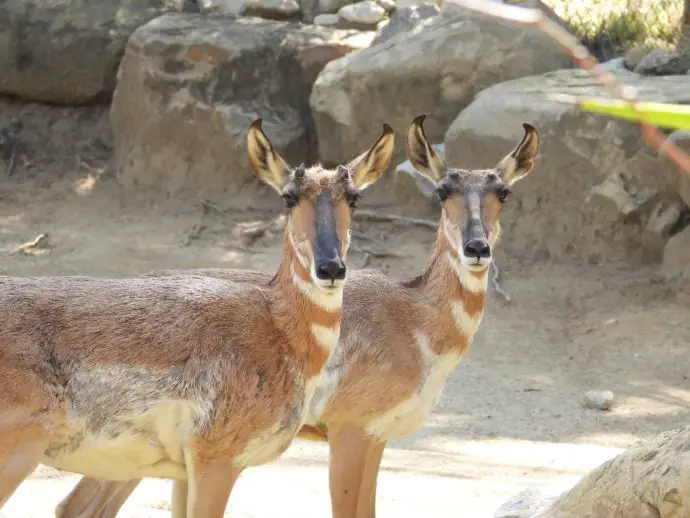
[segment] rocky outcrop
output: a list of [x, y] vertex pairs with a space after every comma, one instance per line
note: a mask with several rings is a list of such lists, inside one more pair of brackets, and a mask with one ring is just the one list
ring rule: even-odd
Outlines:
[[172, 11], [198, 11], [195, 3], [190, 0], [68, 0], [57, 2], [36, 0], [0, 1], [0, 93], [15, 95], [28, 100], [66, 104], [80, 104], [109, 101], [115, 86], [116, 71], [128, 38], [137, 27], [164, 13]]
[[[131, 37], [121, 67], [111, 112], [118, 175], [123, 184], [154, 187], [166, 193], [184, 192], [218, 192], [232, 187], [236, 194], [253, 192], [258, 184], [249, 168], [246, 155], [246, 131], [251, 122], [261, 116], [264, 120], [263, 127], [280, 153], [294, 163], [312, 161], [316, 155], [316, 141], [309, 110], [308, 100], [313, 82], [326, 63], [368, 44], [371, 38], [357, 32], [263, 20], [255, 18], [200, 17], [169, 13], [138, 29]], [[237, 196], [239, 204], [251, 204], [251, 196]]]
[[[603, 96], [608, 94], [597, 80], [581, 70], [569, 69], [505, 82], [482, 91], [452, 124], [445, 137], [445, 152], [450, 164], [465, 167], [487, 167], [487, 162], [497, 161], [521, 135], [521, 122], [530, 122], [539, 129], [543, 143], [539, 159], [530, 179], [517, 185], [514, 198], [505, 206], [502, 222], [511, 236], [511, 249], [531, 255], [579, 258], [595, 263], [606, 261], [648, 262], [660, 260], [665, 242], [678, 228], [687, 209], [679, 194], [679, 172], [677, 167], [644, 147], [637, 125], [579, 111], [577, 107], [556, 101], [552, 95]], [[625, 70], [615, 70], [615, 74], [623, 83], [637, 87], [640, 99], [690, 104], [689, 79], [683, 76], [643, 77]]]
[[634, 446], [590, 472], [573, 487], [557, 498], [539, 491], [523, 492], [521, 502], [524, 512], [508, 514], [508, 503], [497, 512], [496, 518], [615, 518], [684, 518], [690, 515], [690, 426], [667, 432]]
[[397, 131], [396, 159], [404, 158], [404, 136], [411, 120], [422, 112], [429, 115], [426, 129], [431, 140], [438, 141], [459, 111], [470, 103], [477, 92], [497, 82], [567, 66], [569, 62], [553, 45], [536, 32], [503, 24], [495, 20], [466, 13], [449, 10], [420, 24], [413, 32], [400, 34], [381, 43], [328, 64], [318, 78], [311, 97], [311, 106], [320, 138], [320, 157], [327, 165], [349, 158], [366, 144], [370, 128], [388, 122]]
[[417, 27], [424, 20], [438, 16], [440, 9], [435, 3], [428, 2], [417, 6], [398, 7], [391, 15], [389, 20], [382, 22], [377, 29], [377, 35], [373, 42], [374, 44], [383, 42], [401, 33], [411, 31]]

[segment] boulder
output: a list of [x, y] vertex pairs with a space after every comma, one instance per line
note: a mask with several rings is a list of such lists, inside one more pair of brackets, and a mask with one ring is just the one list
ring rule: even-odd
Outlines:
[[[313, 82], [326, 63], [370, 43], [372, 37], [358, 32], [246, 17], [233, 20], [222, 16], [193, 16], [181, 14], [167, 14], [134, 31], [119, 71], [119, 78], [111, 109], [111, 120], [114, 138], [116, 167], [119, 179], [127, 186], [149, 186], [165, 193], [218, 193], [231, 188], [238, 194], [254, 192], [260, 186], [248, 164], [246, 152], [246, 132], [252, 121], [259, 117], [264, 119], [264, 129], [278, 151], [294, 164], [313, 161], [316, 157], [316, 138], [310, 117], [308, 100]], [[235, 201], [239, 204], [252, 204], [251, 196], [240, 195]]]
[[657, 49], [648, 53], [642, 58], [634, 69], [635, 72], [644, 75], [682, 75], [687, 74], [690, 70], [690, 49], [678, 51], [674, 51], [663, 49]]
[[[445, 152], [450, 164], [463, 167], [490, 167], [516, 144], [522, 134], [521, 122], [534, 123], [542, 138], [540, 155], [532, 176], [515, 186], [515, 195], [504, 207], [502, 222], [512, 240], [505, 244], [512, 252], [540, 256], [583, 259], [593, 263], [620, 261], [645, 263], [659, 261], [664, 245], [676, 222], [667, 222], [686, 210], [678, 194], [679, 171], [665, 159], [644, 148], [638, 125], [583, 112], [572, 104], [558, 102], [558, 96], [608, 96], [606, 90], [589, 74], [578, 69], [568, 69], [509, 81], [483, 90], [450, 126], [445, 138]], [[685, 104], [690, 102], [690, 80], [685, 76], [644, 77], [625, 70], [612, 71], [621, 82], [636, 87], [641, 99]]]
[[222, 14], [236, 16], [243, 12], [245, 4], [245, 0], [197, 0], [197, 3], [201, 12], [205, 14]]
[[315, 83], [310, 102], [319, 135], [319, 156], [325, 164], [337, 163], [351, 156], [365, 145], [372, 132], [371, 127], [387, 122], [396, 130], [396, 159], [405, 159], [405, 135], [412, 119], [423, 112], [429, 115], [424, 127], [432, 141], [440, 141], [449, 125], [461, 109], [470, 103], [477, 92], [497, 82], [567, 66], [568, 60], [548, 41], [537, 32], [504, 24], [499, 21], [465, 12], [443, 10], [439, 16], [423, 21], [414, 32], [399, 34], [382, 43], [332, 62], [325, 67]]
[[0, 93], [14, 95], [28, 100], [65, 104], [83, 104], [109, 101], [115, 86], [116, 72], [129, 35], [138, 27], [169, 11], [199, 11], [193, 0], [63, 0], [59, 2], [42, 0], [0, 1]]
[[377, 31], [377, 35], [373, 42], [374, 44], [381, 43], [400, 33], [412, 31], [424, 20], [437, 16], [440, 12], [440, 8], [434, 3], [427, 2], [418, 6], [399, 7], [391, 15], [389, 20], [380, 25]]
[[263, 18], [281, 20], [298, 18], [301, 13], [301, 5], [295, 0], [245, 0], [244, 4], [243, 13], [252, 16], [259, 16]]
[[[554, 498], [555, 493], [551, 488], [526, 490], [512, 498], [497, 511], [495, 518], [684, 518], [690, 515], [690, 425], [682, 428], [666, 432], [632, 447], [590, 472], [571, 488]], [[511, 512], [511, 505], [515, 508], [516, 512]]]
[[672, 236], [667, 243], [664, 249], [663, 258], [661, 265], [661, 272], [664, 277], [668, 279], [672, 279], [679, 276], [686, 277], [690, 277], [690, 226], [686, 226], [683, 230]]
[[367, 30], [371, 30], [375, 29], [378, 23], [386, 18], [386, 12], [384, 8], [372, 0], [363, 0], [356, 3], [346, 5], [338, 10], [338, 15], [341, 23], [347, 25]]
[[551, 509], [540, 514], [538, 518], [580, 518], [597, 517], [618, 518], [682, 518], [690, 515], [690, 425], [680, 429], [666, 432], [652, 439], [632, 447], [589, 473], [577, 484], [553, 503]]

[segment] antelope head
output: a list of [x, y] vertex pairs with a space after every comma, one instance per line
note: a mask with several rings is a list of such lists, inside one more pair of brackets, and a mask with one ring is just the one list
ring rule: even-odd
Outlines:
[[531, 124], [523, 123], [524, 136], [515, 149], [501, 160], [494, 168], [475, 170], [448, 168], [444, 160], [432, 148], [425, 134], [423, 126], [426, 115], [420, 115], [413, 120], [408, 130], [407, 149], [409, 160], [418, 171], [435, 184], [435, 193], [442, 205], [441, 229], [450, 245], [464, 267], [476, 271], [485, 270], [491, 264], [493, 248], [497, 241], [500, 233], [499, 213], [511, 192], [511, 187], [530, 172], [539, 150], [539, 134]]
[[341, 291], [346, 275], [345, 261], [350, 241], [351, 216], [361, 192], [379, 179], [391, 162], [394, 145], [394, 133], [390, 126], [384, 123], [382, 134], [372, 147], [346, 164], [330, 169], [325, 168], [320, 165], [292, 167], [277, 153], [262, 129], [262, 119], [257, 119], [250, 127], [248, 134], [248, 151], [250, 164], [260, 179], [275, 189], [284, 200], [289, 212], [286, 229], [289, 245], [292, 249], [296, 264], [292, 265], [300, 278], [327, 292]]

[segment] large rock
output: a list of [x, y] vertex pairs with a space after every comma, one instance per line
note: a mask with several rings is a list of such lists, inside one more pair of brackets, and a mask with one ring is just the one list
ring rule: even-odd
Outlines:
[[589, 473], [571, 489], [556, 500], [548, 510], [543, 510], [533, 518], [684, 518], [690, 515], [690, 426], [663, 433], [652, 439], [632, 447]]
[[77, 104], [108, 101], [114, 88], [117, 68], [128, 38], [137, 27], [162, 14], [171, 11], [198, 11], [193, 0], [5, 0], [0, 3], [0, 93], [15, 95], [25, 99], [54, 103]]
[[495, 514], [495, 518], [685, 518], [690, 516], [690, 425], [686, 427], [663, 433], [654, 438], [636, 445], [591, 471], [571, 488], [556, 497], [559, 488], [532, 489], [524, 491], [507, 501]]
[[424, 20], [438, 16], [440, 9], [435, 3], [427, 2], [417, 6], [398, 7], [391, 15], [390, 19], [379, 26], [377, 30], [377, 35], [373, 42], [374, 44], [381, 43], [401, 33], [409, 32], [415, 29]]
[[402, 33], [381, 43], [328, 64], [318, 78], [311, 97], [311, 104], [320, 139], [319, 154], [322, 161], [331, 165], [351, 156], [365, 145], [372, 133], [371, 127], [386, 122], [392, 125], [397, 134], [396, 159], [404, 159], [404, 139], [411, 120], [423, 112], [429, 116], [425, 125], [429, 138], [436, 142], [442, 139], [446, 129], [461, 109], [470, 103], [476, 93], [486, 87], [505, 80], [568, 66], [569, 62], [552, 44], [535, 31], [506, 25], [496, 20], [446, 9], [437, 17], [422, 22], [412, 33]]
[[[316, 141], [309, 110], [308, 99], [315, 78], [327, 62], [368, 44], [372, 37], [357, 32], [247, 18], [232, 20], [225, 17], [201, 17], [169, 13], [138, 29], [131, 37], [119, 73], [119, 79], [111, 110], [117, 170], [122, 183], [132, 186], [152, 186], [166, 193], [183, 192], [217, 192], [232, 188], [235, 193], [254, 190], [258, 185], [248, 165], [246, 150], [246, 130], [258, 116], [264, 118], [264, 129], [280, 153], [293, 163], [310, 162], [316, 157]], [[252, 203], [251, 196], [241, 196], [235, 201], [247, 204]]]
[[[506, 204], [502, 221], [510, 237], [510, 250], [532, 255], [579, 258], [595, 263], [606, 261], [659, 261], [665, 241], [673, 230], [674, 220], [686, 210], [677, 192], [680, 172], [670, 162], [644, 148], [638, 127], [634, 124], [582, 112], [572, 105], [558, 102], [551, 97], [555, 94], [578, 96], [607, 96], [606, 92], [596, 79], [581, 70], [569, 69], [510, 81], [485, 89], [454, 121], [445, 138], [445, 150], [449, 163], [464, 167], [486, 167], [492, 165], [514, 146], [522, 134], [521, 122], [530, 122], [536, 126], [542, 138], [540, 157], [531, 177], [515, 186], [515, 197]], [[681, 76], [643, 77], [626, 70], [615, 70], [615, 74], [623, 83], [637, 87], [641, 99], [684, 104], [690, 102], [690, 78]]]

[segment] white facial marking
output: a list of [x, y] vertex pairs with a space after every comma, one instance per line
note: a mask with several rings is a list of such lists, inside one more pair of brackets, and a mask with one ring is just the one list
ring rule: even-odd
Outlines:
[[487, 270], [484, 275], [480, 276], [472, 275], [465, 266], [448, 252], [446, 254], [446, 259], [452, 268], [460, 282], [466, 290], [477, 293], [480, 292], [484, 292], [487, 290], [488, 276], [488, 267], [483, 268]]
[[307, 282], [300, 278], [295, 271], [293, 265], [291, 265], [291, 270], [293, 282], [300, 292], [306, 296], [310, 301], [327, 311], [334, 311], [342, 308], [343, 292], [343, 282], [336, 283], [333, 288], [327, 289], [320, 288], [309, 282]]
[[288, 229], [288, 238], [291, 246], [298, 261], [303, 268], [308, 269], [310, 268], [310, 263], [306, 257], [302, 254], [300, 249], [297, 245], [294, 239], [292, 229]]

